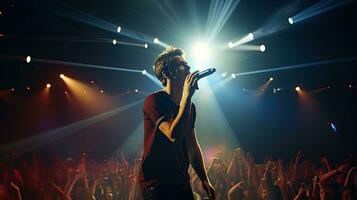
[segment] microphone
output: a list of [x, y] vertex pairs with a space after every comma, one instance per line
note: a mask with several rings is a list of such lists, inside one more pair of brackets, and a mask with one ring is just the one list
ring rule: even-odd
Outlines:
[[197, 90], [199, 89], [198, 86], [198, 80], [200, 80], [200, 79], [210, 75], [214, 73], [215, 71], [216, 73], [216, 69], [214, 68], [210, 68], [208, 69], [207, 69], [203, 71], [199, 72], [198, 77], [197, 75], [197, 80], [195, 85], [195, 89]]
[[198, 80], [202, 78], [210, 75], [214, 73], [215, 71], [216, 73], [216, 69], [214, 68], [211, 68], [207, 69], [203, 71], [199, 72], [198, 76], [197, 77]]

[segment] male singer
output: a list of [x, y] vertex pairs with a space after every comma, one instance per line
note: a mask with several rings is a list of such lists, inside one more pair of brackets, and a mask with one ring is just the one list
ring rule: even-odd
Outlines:
[[143, 111], [144, 113], [144, 151], [142, 161], [142, 165], [139, 177], [140, 185], [144, 200], [173, 200], [177, 199], [184, 200], [194, 200], [193, 193], [190, 184], [190, 178], [188, 172], [189, 165], [191, 165], [202, 182], [203, 187], [206, 191], [209, 198], [214, 199], [215, 195], [215, 191], [208, 179], [204, 165], [201, 150], [197, 140], [194, 126], [195, 122], [196, 112], [195, 105], [190, 101], [194, 94], [198, 78], [198, 70], [190, 74], [190, 68], [185, 59], [183, 50], [178, 48], [171, 48], [167, 49], [158, 56], [154, 63], [154, 70], [157, 77], [162, 83], [163, 89], [150, 95], [145, 99]]

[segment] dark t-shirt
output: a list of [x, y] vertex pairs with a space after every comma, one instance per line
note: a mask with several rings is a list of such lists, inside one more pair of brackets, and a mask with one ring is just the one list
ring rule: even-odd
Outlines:
[[[179, 106], [173, 102], [167, 93], [163, 91], [159, 91], [150, 95], [145, 99], [143, 111], [144, 113], [144, 151], [142, 159], [142, 166], [140, 172], [139, 179], [140, 185], [142, 190], [151, 185], [160, 185], [170, 187], [186, 187], [190, 184], [190, 180], [188, 172], [189, 160], [185, 138], [179, 143], [170, 141], [159, 129], [160, 123], [169, 118], [175, 119], [179, 109]], [[193, 129], [193, 126], [196, 113], [194, 105], [192, 103], [190, 122]]]

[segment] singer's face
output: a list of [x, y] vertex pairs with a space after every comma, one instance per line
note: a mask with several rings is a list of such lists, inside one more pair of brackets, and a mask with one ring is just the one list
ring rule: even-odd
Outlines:
[[175, 68], [176, 74], [176, 80], [179, 81], [184, 81], [186, 77], [190, 72], [190, 68], [187, 62], [184, 57], [181, 56], [177, 56], [175, 59], [174, 70]]

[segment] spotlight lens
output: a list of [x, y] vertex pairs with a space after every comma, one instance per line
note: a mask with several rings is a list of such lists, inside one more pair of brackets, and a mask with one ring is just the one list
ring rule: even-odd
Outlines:
[[292, 18], [288, 18], [288, 20], [289, 24], [293, 24], [294, 22]]
[[225, 71], [223, 74], [222, 72], [222, 77], [226, 77], [227, 73]]
[[144, 75], [146, 75], [147, 71], [145, 70], [143, 70], [142, 73]]
[[117, 28], [117, 32], [120, 33], [121, 31], [121, 26], [118, 26]]
[[300, 91], [301, 89], [298, 85], [295, 89], [296, 91]]
[[31, 57], [29, 56], [26, 57], [26, 62], [29, 63], [31, 62]]
[[233, 48], [234, 46], [232, 42], [229, 42], [228, 44], [229, 48]]
[[269, 77], [271, 78], [268, 80], [273, 81], [273, 77]]
[[158, 38], [154, 38], [154, 42], [155, 44], [159, 43], [159, 39]]
[[265, 52], [266, 48], [265, 45], [260, 45], [260, 50], [261, 52]]
[[236, 77], [236, 75], [232, 73], [231, 76], [234, 80]]
[[49, 88], [51, 87], [51, 84], [47, 84], [46, 87]]
[[148, 48], [148, 44], [146, 43], [145, 42], [144, 48]]
[[198, 42], [198, 44], [197, 42], [193, 49], [193, 53], [197, 61], [200, 63], [204, 61], [208, 61], [207, 60], [209, 57], [210, 49], [209, 51], [209, 46], [206, 44], [202, 42]]
[[135, 89], [136, 94], [138, 91], [138, 89]]
[[60, 78], [64, 79], [63, 78], [65, 77], [64, 74], [60, 74]]
[[113, 39], [112, 43], [114, 44], [112, 45], [116, 45], [117, 43], [116, 39]]
[[102, 93], [104, 93], [104, 91], [102, 90], [99, 91]]
[[254, 37], [253, 33], [249, 33], [248, 36], [251, 41], [252, 39], [253, 41]]

